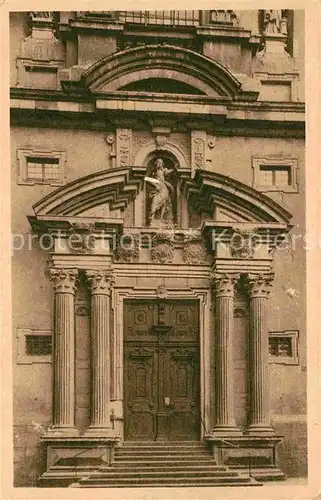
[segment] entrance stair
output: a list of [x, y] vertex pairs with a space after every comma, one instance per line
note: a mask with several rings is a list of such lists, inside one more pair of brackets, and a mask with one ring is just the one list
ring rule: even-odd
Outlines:
[[108, 488], [159, 487], [187, 487], [258, 486], [262, 484], [250, 476], [248, 472], [238, 471], [228, 467], [218, 465], [205, 445], [200, 441], [172, 442], [139, 442], [129, 441], [116, 448], [114, 462], [109, 466], [100, 466], [99, 469], [80, 480], [77, 484], [73, 484], [72, 487], [91, 488], [95, 487], [100, 488], [104, 487]]

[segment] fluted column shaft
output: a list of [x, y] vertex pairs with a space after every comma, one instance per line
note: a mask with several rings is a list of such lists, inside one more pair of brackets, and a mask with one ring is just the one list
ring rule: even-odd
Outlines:
[[87, 433], [103, 433], [104, 429], [111, 429], [109, 401], [110, 403], [110, 350], [109, 346], [110, 340], [110, 323], [109, 306], [112, 277], [111, 273], [105, 273], [97, 271], [87, 271], [86, 273], [91, 291], [91, 348], [92, 362], [91, 366], [92, 382], [91, 413], [91, 422]]
[[271, 426], [270, 419], [269, 392], [268, 369], [268, 359], [269, 355], [268, 346], [267, 315], [267, 301], [273, 281], [273, 275], [258, 275], [248, 274], [248, 285], [250, 297], [250, 314], [249, 337], [249, 363], [250, 397], [250, 405], [249, 424], [248, 431], [251, 433], [269, 433], [274, 432]]
[[236, 425], [234, 414], [233, 366], [233, 352], [232, 337], [233, 331], [234, 291], [234, 287], [239, 278], [237, 274], [225, 275], [219, 275], [215, 274], [213, 278], [216, 296], [215, 319], [215, 360], [216, 388], [215, 392], [216, 408], [216, 420], [214, 430], [215, 434], [220, 434], [228, 435], [240, 432]]
[[77, 279], [77, 270], [71, 269], [50, 269], [50, 278], [53, 284], [55, 294], [54, 307], [53, 359], [53, 383], [54, 387], [53, 396], [53, 421], [52, 430], [69, 435], [78, 434], [75, 425], [75, 334], [74, 311], [74, 297], [76, 289]]

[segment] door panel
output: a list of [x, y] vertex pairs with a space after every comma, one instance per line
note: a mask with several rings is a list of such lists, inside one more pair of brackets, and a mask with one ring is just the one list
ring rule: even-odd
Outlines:
[[156, 429], [155, 425], [157, 402], [156, 397], [155, 382], [157, 379], [157, 358], [154, 348], [143, 348], [130, 345], [125, 347], [125, 399], [126, 403], [125, 408], [125, 432], [128, 439], [149, 439], [153, 441]]
[[159, 302], [135, 301], [125, 304], [124, 333], [124, 401], [125, 439], [140, 440], [154, 440], [158, 439], [173, 440], [193, 440], [199, 438], [199, 383], [199, 326], [198, 303], [194, 301], [168, 301]]
[[170, 401], [169, 409], [170, 431], [170, 440], [189, 439], [199, 439], [199, 353], [197, 348], [187, 347], [168, 348], [168, 361]]

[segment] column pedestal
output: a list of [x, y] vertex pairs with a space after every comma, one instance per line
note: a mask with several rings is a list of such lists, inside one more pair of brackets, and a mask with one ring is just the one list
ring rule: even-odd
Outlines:
[[74, 297], [76, 289], [77, 274], [77, 270], [69, 269], [50, 269], [50, 278], [53, 284], [55, 294], [54, 305], [53, 351], [53, 420], [52, 425], [45, 436], [64, 437], [77, 437], [79, 433], [75, 426], [75, 335], [74, 312]]
[[216, 388], [215, 392], [216, 410], [216, 419], [215, 426], [211, 434], [218, 436], [227, 437], [233, 435], [241, 435], [241, 430], [237, 427], [234, 416], [233, 368], [233, 346], [232, 342], [233, 326], [234, 294], [234, 287], [239, 278], [238, 275], [230, 274], [232, 275], [214, 275], [213, 279], [214, 283], [216, 296], [215, 319], [215, 364]]
[[250, 275], [248, 277], [248, 286], [250, 297], [250, 316], [249, 339], [249, 369], [250, 391], [250, 404], [249, 425], [247, 429], [247, 434], [255, 436], [276, 434], [270, 422], [269, 392], [268, 369], [269, 356], [268, 347], [267, 314], [267, 301], [273, 281], [273, 275]]
[[100, 437], [104, 438], [114, 436], [115, 432], [112, 428], [110, 417], [110, 331], [110, 316], [109, 312], [110, 304], [110, 294], [112, 282], [112, 277], [110, 273], [103, 273], [99, 271], [87, 271], [86, 274], [91, 290], [91, 361], [92, 389], [90, 425], [85, 434], [86, 437]]

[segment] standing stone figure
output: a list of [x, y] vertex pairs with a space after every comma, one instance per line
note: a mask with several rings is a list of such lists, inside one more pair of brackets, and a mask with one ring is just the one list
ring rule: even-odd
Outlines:
[[159, 212], [159, 220], [165, 220], [168, 222], [172, 222], [173, 216], [171, 195], [172, 197], [173, 190], [173, 186], [165, 180], [165, 176], [173, 172], [173, 169], [166, 168], [162, 159], [158, 158], [156, 161], [156, 169], [152, 177], [146, 177], [145, 180], [149, 182], [154, 186], [150, 193], [151, 203], [148, 218], [149, 224], [151, 224], [157, 212]]
[[282, 11], [280, 10], [275, 10], [269, 9], [271, 10], [265, 10], [264, 13], [264, 32], [267, 34], [277, 34], [281, 32]]

